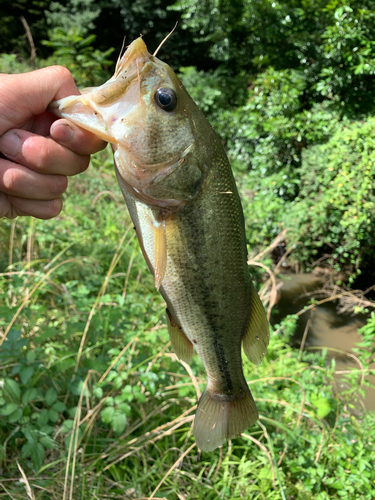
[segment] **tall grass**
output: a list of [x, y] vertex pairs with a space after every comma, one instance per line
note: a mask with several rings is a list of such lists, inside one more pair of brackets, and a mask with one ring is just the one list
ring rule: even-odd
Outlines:
[[[95, 155], [89, 172], [71, 181], [62, 214], [49, 222], [25, 218], [1, 222], [0, 287], [0, 498], [15, 499], [190, 499], [304, 499], [355, 498], [371, 499], [375, 497], [374, 454], [375, 428], [373, 415], [364, 413], [359, 403], [363, 375], [369, 368], [364, 349], [357, 354], [362, 366], [350, 379], [350, 390], [339, 392], [334, 363], [327, 366], [325, 352], [296, 351], [288, 346], [297, 318], [288, 318], [272, 332], [267, 358], [258, 368], [245, 361], [245, 374], [260, 411], [260, 421], [238, 438], [212, 453], [201, 453], [194, 444], [192, 425], [198, 397], [207, 380], [199, 358], [195, 356], [190, 366], [179, 362], [170, 348], [162, 299], [156, 291], [135, 238], [132, 224], [116, 183], [109, 152]], [[261, 295], [272, 305], [275, 293], [272, 277]]]

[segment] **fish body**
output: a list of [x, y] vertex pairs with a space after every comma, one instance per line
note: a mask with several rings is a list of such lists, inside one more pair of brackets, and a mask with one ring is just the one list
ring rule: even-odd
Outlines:
[[208, 384], [199, 402], [194, 425], [196, 443], [201, 450], [210, 451], [223, 444], [225, 438], [234, 438], [258, 419], [256, 406], [243, 374], [241, 343], [247, 356], [252, 362], [259, 364], [265, 353], [269, 338], [269, 331], [265, 311], [252, 284], [247, 264], [246, 238], [242, 208], [230, 165], [220, 140], [170, 67], [148, 52], [143, 40], [139, 38], [132, 43], [118, 62], [114, 76], [101, 87], [86, 90], [82, 96], [72, 96], [53, 103], [50, 109], [112, 143], [117, 178], [129, 210], [144, 257], [155, 278], [155, 283], [166, 302], [168, 327], [173, 348], [180, 359], [190, 362], [195, 347], [208, 374]]

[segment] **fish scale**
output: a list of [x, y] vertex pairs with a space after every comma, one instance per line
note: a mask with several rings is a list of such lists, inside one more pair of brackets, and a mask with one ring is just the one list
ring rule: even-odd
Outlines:
[[223, 444], [224, 440], [236, 437], [257, 420], [258, 414], [254, 401], [243, 374], [241, 344], [249, 360], [259, 365], [264, 356], [269, 338], [269, 327], [264, 309], [252, 283], [247, 264], [246, 239], [243, 212], [230, 165], [220, 140], [170, 67], [149, 53], [142, 39], [137, 39], [128, 48], [117, 64], [114, 76], [100, 88], [90, 89], [81, 96], [72, 96], [51, 104], [50, 110], [111, 142], [114, 154], [117, 178], [129, 210], [144, 257], [167, 306], [167, 321], [172, 346], [180, 360], [190, 362], [194, 347], [202, 361], [208, 376], [208, 384], [199, 401], [194, 424], [194, 433], [197, 445], [202, 451], [211, 451]]

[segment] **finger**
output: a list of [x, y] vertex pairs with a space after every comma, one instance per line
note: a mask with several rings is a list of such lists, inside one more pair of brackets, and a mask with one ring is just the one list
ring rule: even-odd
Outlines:
[[105, 148], [107, 143], [102, 140], [92, 133], [84, 130], [65, 119], [61, 119], [54, 122], [51, 127], [50, 134], [53, 139], [76, 153], [83, 155], [87, 155], [95, 153]]
[[53, 175], [41, 174], [23, 166], [4, 159], [0, 159], [0, 191], [9, 195], [32, 200], [52, 200], [60, 196], [66, 190], [67, 184], [67, 178], [62, 175]]
[[56, 142], [52, 138], [44, 137], [19, 129], [15, 129], [8, 132], [0, 137], [0, 151], [8, 158], [18, 164], [22, 165], [40, 173], [47, 174], [58, 174], [72, 176], [84, 171], [89, 166], [89, 156], [80, 155], [75, 153], [71, 150]]
[[12, 75], [0, 75], [0, 94], [2, 97], [0, 104], [0, 135], [11, 128], [24, 128], [32, 131], [34, 121], [34, 117], [44, 112], [51, 101], [60, 99], [70, 95], [79, 95], [79, 91], [69, 70], [61, 66], [52, 66], [27, 73]]
[[49, 219], [55, 217], [61, 212], [63, 204], [61, 198], [46, 201], [34, 200], [28, 200], [8, 195], [0, 192], [0, 218], [3, 217], [12, 219], [18, 216], [32, 216], [41, 219]]

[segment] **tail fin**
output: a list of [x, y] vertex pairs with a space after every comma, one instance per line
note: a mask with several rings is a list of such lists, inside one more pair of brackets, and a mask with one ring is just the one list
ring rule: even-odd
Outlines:
[[225, 439], [231, 439], [239, 435], [251, 425], [255, 423], [258, 418], [258, 413], [252, 395], [246, 384], [246, 390], [242, 393], [231, 396], [221, 395], [212, 393], [207, 386], [200, 399], [195, 417], [194, 428], [194, 434], [197, 446], [203, 451], [212, 451], [223, 444]]

